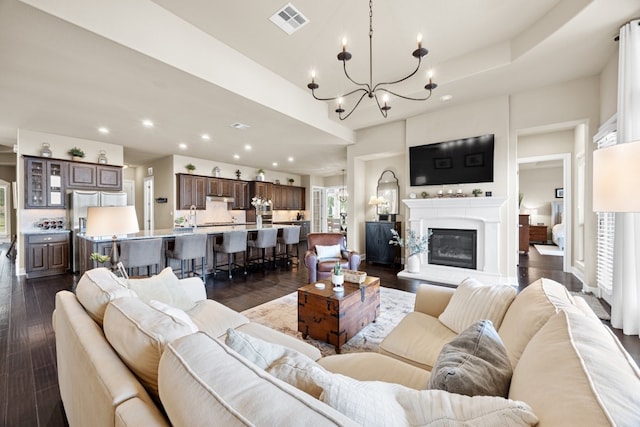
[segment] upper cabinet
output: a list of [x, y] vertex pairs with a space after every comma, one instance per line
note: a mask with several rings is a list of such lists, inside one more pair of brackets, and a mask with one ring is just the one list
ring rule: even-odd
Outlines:
[[66, 162], [58, 160], [30, 157], [25, 157], [25, 208], [65, 208], [65, 176]]
[[122, 189], [122, 168], [118, 166], [112, 166], [100, 164], [95, 164], [79, 162], [68, 162], [69, 169], [68, 174], [67, 188], [74, 189], [85, 189], [108, 190], [118, 191]]
[[272, 209], [277, 210], [305, 210], [305, 187], [299, 187], [274, 184], [272, 187], [272, 200], [273, 204]]
[[177, 187], [178, 191], [177, 204], [179, 210], [189, 210], [193, 205], [197, 210], [202, 210], [206, 209], [207, 177], [191, 175], [189, 174], [177, 174]]
[[229, 197], [233, 197], [234, 189], [233, 185], [234, 181], [229, 179], [221, 178], [208, 178], [207, 195]]
[[234, 201], [231, 208], [234, 209], [249, 209], [251, 206], [249, 202], [248, 193], [248, 183], [245, 181], [233, 181], [233, 195]]

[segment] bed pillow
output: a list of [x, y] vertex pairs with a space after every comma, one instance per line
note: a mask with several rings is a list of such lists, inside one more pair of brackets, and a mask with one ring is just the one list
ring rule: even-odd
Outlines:
[[466, 278], [458, 286], [445, 310], [438, 318], [442, 324], [459, 334], [476, 321], [486, 319], [491, 320], [495, 328], [499, 328], [506, 311], [516, 295], [516, 291], [514, 287], [503, 285], [485, 285], [472, 278]]
[[189, 310], [195, 306], [195, 302], [190, 299], [185, 291], [182, 287], [179, 280], [170, 267], [166, 267], [157, 275], [141, 279], [129, 279], [127, 282], [128, 287], [135, 292], [144, 301], [148, 303], [152, 300], [156, 300], [185, 311]]
[[320, 245], [316, 245], [315, 248], [317, 255], [318, 259], [335, 259], [335, 258], [339, 259], [342, 257], [340, 245], [324, 246]]
[[450, 342], [444, 345], [431, 372], [428, 389], [438, 389], [459, 394], [471, 396], [496, 396], [507, 397], [510, 383], [513, 372], [508, 354], [497, 332], [490, 320], [482, 320], [473, 324]]

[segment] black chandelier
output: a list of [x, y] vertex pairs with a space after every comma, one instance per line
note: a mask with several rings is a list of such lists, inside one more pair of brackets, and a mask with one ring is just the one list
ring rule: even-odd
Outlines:
[[[417, 66], [414, 71], [405, 77], [395, 81], [389, 82], [381, 82], [374, 85], [373, 82], [372, 62], [373, 64], [372, 45], [373, 32], [372, 19], [373, 15], [372, 0], [369, 0], [369, 7], [370, 10], [369, 15], [370, 26], [369, 31], [369, 83], [360, 83], [351, 78], [346, 68], [346, 62], [350, 60], [352, 56], [350, 52], [346, 51], [346, 39], [343, 39], [342, 51], [337, 55], [337, 59], [342, 62], [345, 75], [351, 82], [360, 87], [340, 96], [331, 98], [321, 98], [315, 95], [315, 90], [320, 87], [315, 81], [315, 72], [312, 71], [312, 80], [307, 86], [311, 91], [314, 98], [321, 101], [330, 101], [337, 100], [338, 102], [335, 112], [338, 113], [340, 120], [345, 120], [353, 113], [365, 96], [375, 99], [380, 112], [386, 119], [390, 108], [388, 96], [390, 94], [404, 99], [416, 101], [423, 101], [430, 98], [433, 90], [437, 87], [437, 84], [432, 82], [432, 76], [429, 74], [429, 82], [423, 87], [428, 91], [428, 95], [423, 98], [417, 98], [401, 95], [384, 87], [402, 82], [413, 76], [420, 69], [422, 58], [428, 54], [428, 50], [422, 47], [422, 42], [421, 35], [418, 35], [418, 48], [412, 52], [412, 56], [418, 60]], [[357, 93], [361, 94], [359, 98], [351, 110], [344, 117], [343, 99]], [[378, 97], [377, 92], [385, 92], [381, 103]]]

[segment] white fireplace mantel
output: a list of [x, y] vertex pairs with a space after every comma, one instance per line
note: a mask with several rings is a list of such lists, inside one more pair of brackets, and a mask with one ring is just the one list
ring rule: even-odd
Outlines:
[[501, 224], [506, 197], [444, 197], [442, 198], [414, 199], [406, 199], [402, 201], [408, 208], [408, 228], [412, 230], [421, 236], [427, 234], [430, 228], [443, 228], [477, 230], [477, 266], [476, 270], [448, 266], [432, 265], [428, 263], [428, 258], [426, 254], [421, 255], [421, 268], [419, 273], [409, 273], [404, 269], [398, 276], [443, 283], [458, 284], [466, 277], [473, 276], [484, 282], [509, 284], [507, 277], [503, 274], [500, 262], [503, 239], [501, 235]]

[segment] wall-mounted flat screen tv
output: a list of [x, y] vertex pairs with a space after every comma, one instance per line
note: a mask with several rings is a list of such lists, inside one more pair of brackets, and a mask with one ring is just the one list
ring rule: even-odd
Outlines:
[[490, 182], [493, 182], [494, 168], [494, 134], [485, 135], [411, 147], [409, 148], [410, 166], [410, 186], [418, 186]]

